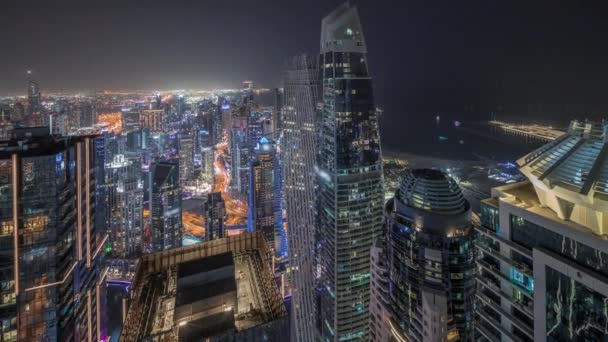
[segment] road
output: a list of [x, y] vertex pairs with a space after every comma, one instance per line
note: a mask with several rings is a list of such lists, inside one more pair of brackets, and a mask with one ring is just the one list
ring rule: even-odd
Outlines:
[[227, 226], [240, 225], [247, 223], [247, 215], [248, 211], [247, 204], [235, 198], [230, 194], [230, 190], [229, 188], [231, 177], [226, 168], [226, 158], [228, 154], [228, 144], [224, 141], [216, 146], [216, 152], [214, 164], [214, 172], [215, 176], [214, 183], [214, 192], [221, 192], [226, 208], [227, 218], [225, 223]]
[[205, 234], [205, 217], [193, 211], [183, 211], [182, 216], [183, 234], [185, 235], [194, 236], [200, 238], [204, 238]]

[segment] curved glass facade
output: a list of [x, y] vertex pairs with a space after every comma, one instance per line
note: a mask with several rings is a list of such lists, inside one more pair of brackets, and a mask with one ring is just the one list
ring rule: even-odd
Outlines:
[[[470, 220], [470, 211], [468, 203], [463, 200], [459, 213], [446, 215], [443, 211], [434, 212], [406, 204], [402, 198], [412, 198], [412, 193], [403, 193], [387, 203], [385, 224], [387, 237], [387, 253], [390, 278], [389, 285], [392, 319], [392, 326], [397, 328], [399, 334], [411, 341], [442, 340], [452, 340], [469, 341], [474, 339], [473, 308], [475, 285], [474, 235]], [[445, 189], [451, 195], [447, 197], [458, 198], [462, 195], [459, 189], [454, 193], [451, 189], [451, 182], [444, 182], [445, 187], [436, 187], [436, 198], [430, 201], [424, 200], [432, 208], [434, 202], [441, 202], [445, 204], [440, 195]], [[404, 176], [404, 183], [413, 180]], [[454, 205], [448, 212], [454, 213]], [[412, 191], [415, 187], [406, 187]], [[414, 178], [427, 176], [416, 175]]]

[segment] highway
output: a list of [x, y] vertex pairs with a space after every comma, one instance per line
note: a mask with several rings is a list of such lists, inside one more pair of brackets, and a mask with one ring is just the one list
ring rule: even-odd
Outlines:
[[205, 234], [205, 217], [196, 213], [192, 211], [183, 211], [182, 216], [183, 234], [185, 235], [192, 236], [200, 238], [204, 238]]
[[247, 204], [235, 198], [230, 194], [230, 190], [229, 188], [231, 177], [226, 168], [226, 157], [228, 154], [228, 145], [224, 138], [224, 141], [216, 146], [216, 152], [214, 164], [214, 172], [215, 176], [214, 183], [214, 192], [221, 192], [226, 208], [227, 218], [225, 224], [228, 226], [241, 225], [246, 224], [248, 211]]

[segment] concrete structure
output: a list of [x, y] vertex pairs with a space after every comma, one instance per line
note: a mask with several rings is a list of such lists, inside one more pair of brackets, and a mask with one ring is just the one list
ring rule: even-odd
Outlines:
[[608, 123], [583, 123], [574, 121], [570, 126], [568, 133], [518, 160], [519, 169], [528, 177], [528, 181], [499, 187], [492, 190], [493, 197], [484, 201], [481, 210], [481, 225], [477, 228], [479, 235], [476, 244], [478, 251], [478, 309], [477, 328], [480, 335], [491, 341], [513, 340], [518, 341], [602, 340], [608, 333], [606, 307], [608, 299], [608, 225], [606, 219], [608, 212], [608, 178], [607, 137]]
[[367, 340], [369, 329], [369, 295], [370, 249], [374, 240], [381, 234], [383, 203], [383, 180], [379, 130], [375, 110], [371, 77], [368, 71], [366, 46], [361, 25], [356, 7], [346, 2], [322, 20], [321, 39], [320, 72], [322, 79], [323, 106], [318, 116], [318, 157], [315, 170], [317, 175], [317, 232], [320, 240], [318, 253], [320, 276], [319, 283], [318, 328], [324, 341]]
[[289, 340], [289, 326], [285, 306], [273, 279], [271, 267], [272, 253], [267, 247], [263, 236], [259, 231], [220, 239], [168, 251], [147, 255], [139, 261], [133, 282], [128, 312], [120, 341], [131, 342], [144, 340], [157, 341], [265, 341]]

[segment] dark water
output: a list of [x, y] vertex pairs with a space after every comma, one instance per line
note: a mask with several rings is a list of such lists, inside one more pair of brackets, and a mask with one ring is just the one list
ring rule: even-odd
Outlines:
[[527, 142], [519, 138], [505, 135], [483, 122], [471, 122], [461, 121], [459, 126], [454, 122], [460, 119], [455, 115], [441, 114], [438, 122], [435, 114], [410, 115], [405, 119], [406, 123], [397, 125], [387, 118], [381, 120], [382, 149], [386, 151], [404, 152], [423, 156], [464, 160], [476, 160], [482, 158], [493, 159], [499, 161], [513, 161], [526, 154], [541, 144], [537, 142]]

